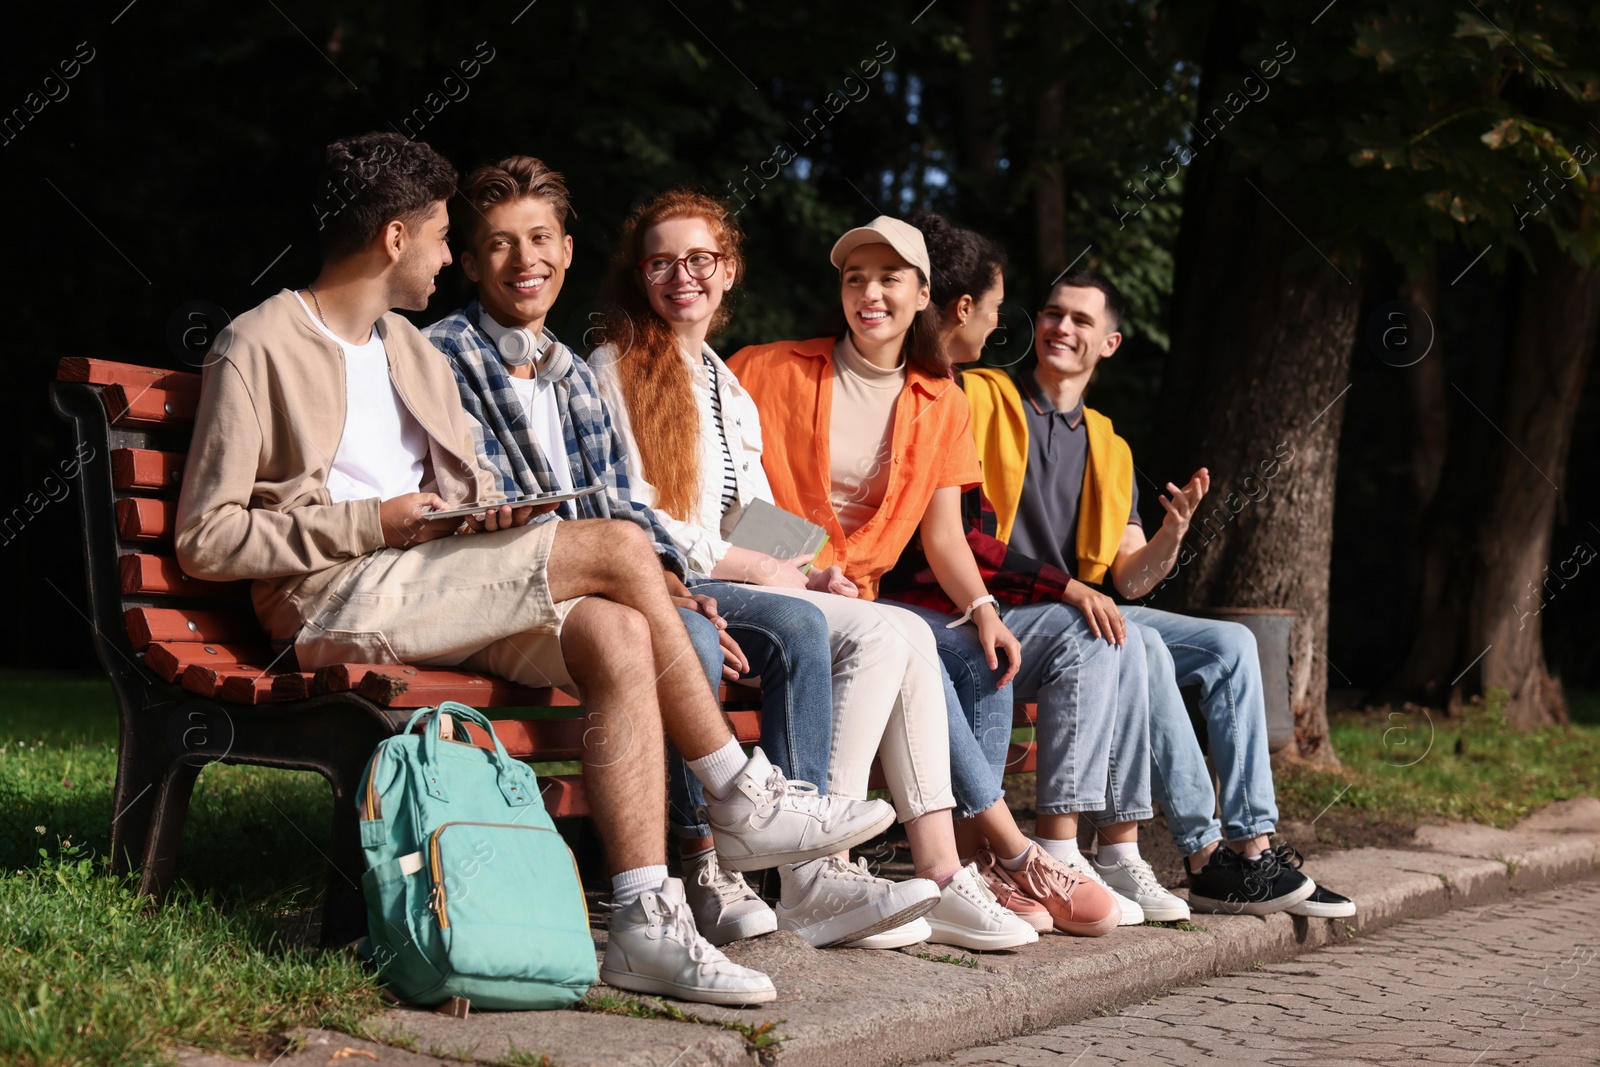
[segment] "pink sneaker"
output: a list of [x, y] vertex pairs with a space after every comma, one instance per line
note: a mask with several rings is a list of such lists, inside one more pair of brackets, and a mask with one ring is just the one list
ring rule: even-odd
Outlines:
[[1045, 905], [1026, 894], [1014, 883], [1008, 880], [1000, 873], [1003, 869], [992, 851], [986, 848], [977, 853], [974, 860], [980, 874], [1001, 906], [1011, 911], [1038, 932], [1047, 933], [1053, 929], [1054, 920]]
[[1061, 863], [1036, 844], [1028, 851], [1022, 868], [1012, 872], [997, 862], [992, 866], [998, 877], [1009, 882], [1047, 909], [1056, 930], [1080, 936], [1103, 936], [1119, 926], [1123, 910], [1109, 890]]

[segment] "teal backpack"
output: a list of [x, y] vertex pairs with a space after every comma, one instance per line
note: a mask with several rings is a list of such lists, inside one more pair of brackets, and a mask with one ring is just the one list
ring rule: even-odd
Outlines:
[[[484, 715], [460, 703], [447, 702], [414, 713], [404, 732], [380, 742], [367, 766], [359, 795], [361, 841], [368, 868], [362, 878], [370, 930], [362, 951], [375, 963], [382, 979], [403, 999], [427, 1007], [461, 996], [477, 1007], [520, 1010], [561, 1008], [579, 999], [597, 979], [596, 953], [575, 861], [544, 808], [534, 771], [509, 756]], [[442, 713], [451, 714], [459, 737], [470, 728], [484, 732], [494, 751], [440, 738]], [[425, 720], [420, 736], [411, 731]]]

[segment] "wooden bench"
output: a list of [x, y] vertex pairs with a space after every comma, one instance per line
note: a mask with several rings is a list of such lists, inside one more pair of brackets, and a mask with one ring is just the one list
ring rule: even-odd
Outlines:
[[[337, 946], [360, 936], [365, 922], [358, 877], [363, 868], [353, 796], [375, 744], [402, 728], [412, 710], [451, 699], [480, 708], [545, 708], [545, 718], [497, 720], [496, 731], [512, 756], [541, 763], [581, 759], [583, 727], [575, 701], [558, 690], [526, 688], [495, 677], [460, 671], [344, 663], [303, 673], [290, 652], [275, 653], [253, 614], [247, 582], [215, 583], [184, 575], [172, 553], [177, 500], [201, 383], [197, 374], [71, 356], [60, 361], [51, 399], [60, 416], [71, 424], [81, 463], [79, 502], [85, 550], [90, 623], [98, 657], [112, 683], [119, 706], [120, 735], [111, 838], [112, 861], [122, 870], [141, 870], [141, 890], [160, 897], [170, 885], [193, 786], [201, 769], [212, 761], [320, 772], [335, 794], [322, 941]], [[722, 696], [729, 723], [742, 744], [759, 742], [758, 690], [725, 685]], [[587, 815], [581, 776], [544, 776], [544, 802], [553, 816]], [[1016, 772], [1034, 769], [1033, 744], [1013, 744], [1007, 765]], [[1032, 724], [1032, 705], [1017, 708], [1017, 725]]]

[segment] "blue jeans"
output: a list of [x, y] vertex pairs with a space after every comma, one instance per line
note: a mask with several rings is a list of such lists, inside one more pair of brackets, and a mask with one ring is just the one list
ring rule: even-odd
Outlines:
[[[1224, 836], [1233, 841], [1273, 833], [1278, 815], [1270, 766], [1263, 687], [1255, 638], [1249, 629], [1236, 623], [1193, 617], [1127, 604], [1121, 608], [1128, 621], [1142, 631], [1149, 664], [1151, 742], [1154, 796], [1163, 806], [1173, 838], [1182, 854], [1189, 855]], [[1200, 704], [1220, 785], [1222, 820], [1216, 818], [1217, 795], [1178, 687], [1189, 684], [1201, 686]]]
[[[761, 678], [761, 747], [771, 762], [790, 779], [813, 782], [825, 793], [833, 732], [831, 657], [828, 626], [821, 612], [804, 601], [762, 592], [758, 587], [707, 580], [690, 582], [694, 592], [712, 597], [751, 666], [744, 679]], [[669, 807], [673, 831], [684, 838], [710, 837], [711, 829], [696, 815], [704, 800], [703, 787], [679, 754], [669, 746]], [[680, 609], [680, 613], [699, 621], [689, 627], [692, 640], [714, 690], [720, 685], [723, 660], [716, 628], [703, 617]], [[716, 659], [714, 668], [702, 644], [708, 640]]]
[[996, 682], [1004, 671], [991, 671], [972, 627], [945, 629], [953, 616], [907, 603], [893, 602], [927, 621], [934, 634], [944, 674], [944, 691], [948, 723], [952, 789], [956, 803], [954, 818], [967, 818], [988, 809], [1003, 798], [1002, 778], [1005, 773], [1013, 719], [1012, 687], [997, 688]]
[[[1022, 667], [1012, 685], [1001, 691], [995, 684], [1002, 671], [990, 671], [975, 625], [946, 629], [951, 616], [912, 607], [929, 620], [972, 732], [988, 761], [986, 783], [996, 796], [1012, 728], [1014, 700], [1037, 702], [1038, 789], [1037, 810], [1043, 813], [1091, 812], [1097, 823], [1140, 821], [1152, 817], [1146, 657], [1139, 636], [1130, 633], [1127, 647], [1121, 650], [1092, 636], [1077, 609], [1055, 602], [1024, 605], [1001, 605], [1001, 617], [1022, 646]], [[987, 792], [965, 795], [962, 787], [979, 776], [952, 767], [959, 814], [981, 812]], [[957, 746], [952, 729], [952, 764], [966, 754]]]

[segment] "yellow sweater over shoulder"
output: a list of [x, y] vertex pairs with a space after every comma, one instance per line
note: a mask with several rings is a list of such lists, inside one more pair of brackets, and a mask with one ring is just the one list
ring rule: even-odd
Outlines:
[[[960, 381], [970, 404], [975, 442], [982, 466], [983, 488], [997, 514], [997, 538], [1008, 544], [1016, 518], [1026, 473], [1029, 444], [1022, 397], [1010, 375], [1001, 369], [979, 368], [962, 372]], [[1133, 467], [1130, 446], [1115, 432], [1111, 420], [1087, 406], [1083, 409], [1089, 435], [1088, 461], [1080, 500], [1076, 549], [1078, 562], [1077, 579], [1093, 584], [1102, 583], [1118, 551], [1132, 505]]]

